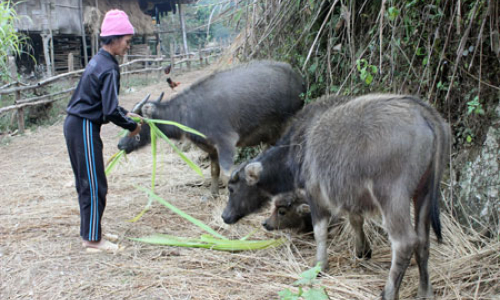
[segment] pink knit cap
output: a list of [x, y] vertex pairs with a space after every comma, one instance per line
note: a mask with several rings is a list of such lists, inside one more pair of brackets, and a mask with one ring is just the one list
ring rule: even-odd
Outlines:
[[101, 28], [101, 32], [100, 36], [102, 37], [106, 36], [123, 35], [134, 35], [134, 29], [128, 18], [127, 14], [123, 11], [116, 9], [107, 12], [104, 18]]

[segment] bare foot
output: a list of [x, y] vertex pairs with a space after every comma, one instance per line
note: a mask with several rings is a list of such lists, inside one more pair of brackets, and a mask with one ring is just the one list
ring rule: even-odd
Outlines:
[[106, 240], [102, 239], [99, 241], [90, 241], [82, 240], [82, 246], [89, 252], [99, 252], [103, 251], [108, 252], [115, 252], [119, 250], [119, 246]]

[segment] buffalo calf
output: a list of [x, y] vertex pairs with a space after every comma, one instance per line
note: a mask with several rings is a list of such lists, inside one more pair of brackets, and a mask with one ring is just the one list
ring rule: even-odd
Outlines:
[[300, 233], [312, 232], [313, 229], [312, 224], [310, 208], [307, 203], [305, 191], [301, 189], [280, 194], [273, 197], [272, 202], [272, 212], [270, 217], [264, 221], [262, 225], [269, 231], [276, 230], [293, 229]]

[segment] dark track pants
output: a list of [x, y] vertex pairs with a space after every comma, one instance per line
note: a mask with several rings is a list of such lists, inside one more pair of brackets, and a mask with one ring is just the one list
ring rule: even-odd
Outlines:
[[94, 124], [88, 120], [76, 116], [68, 115], [65, 120], [64, 127], [64, 134], [70, 159], [76, 182], [76, 188], [78, 195], [81, 221], [80, 228], [80, 235], [84, 240], [93, 241], [99, 241], [101, 238], [101, 219], [106, 205], [107, 183], [105, 172], [103, 157], [103, 145], [100, 136], [100, 125]]

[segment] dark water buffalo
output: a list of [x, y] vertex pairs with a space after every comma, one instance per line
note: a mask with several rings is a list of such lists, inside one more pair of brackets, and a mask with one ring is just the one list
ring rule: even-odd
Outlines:
[[272, 202], [272, 212], [270, 217], [264, 221], [262, 225], [269, 231], [275, 230], [292, 229], [296, 230], [299, 233], [303, 233], [312, 232], [313, 230], [310, 207], [307, 202], [305, 190], [298, 189], [293, 191], [279, 194], [273, 197]]
[[[450, 129], [437, 112], [429, 105], [414, 97], [391, 95], [369, 95], [356, 98], [342, 105], [331, 107], [311, 122], [306, 131], [301, 151], [299, 176], [303, 181], [311, 211], [317, 250], [316, 258], [324, 270], [328, 268], [327, 245], [328, 218], [331, 214], [346, 213], [355, 232], [356, 250], [359, 257], [370, 257], [371, 249], [363, 230], [363, 214], [376, 210], [382, 215], [391, 243], [393, 257], [387, 281], [382, 295], [382, 299], [397, 299], [400, 285], [413, 253], [415, 253], [420, 275], [418, 298], [434, 298], [428, 272], [429, 233], [431, 225], [440, 242], [442, 238], [439, 217], [439, 183], [446, 164], [450, 142]], [[254, 187], [253, 194], [263, 193], [262, 187], [266, 187], [270, 178], [283, 172], [283, 168], [270, 169], [266, 160], [262, 158], [245, 166], [243, 174], [247, 193]], [[410, 208], [412, 198], [414, 207], [414, 227], [411, 223]]]
[[[150, 118], [169, 120], [177, 122], [197, 130], [206, 135], [206, 139], [196, 135], [182, 131], [176, 127], [167, 125], [159, 125], [160, 129], [170, 138], [177, 139], [187, 138], [204, 151], [208, 153], [211, 161], [211, 191], [214, 195], [218, 194], [218, 180], [220, 173], [220, 167], [228, 175], [233, 163], [236, 147], [253, 146], [261, 143], [274, 144], [281, 134], [287, 120], [304, 106], [300, 96], [305, 90], [302, 78], [288, 64], [268, 61], [259, 61], [235, 67], [229, 70], [218, 72], [200, 80], [165, 103], [149, 102], [136, 108], [136, 112], [140, 111]], [[124, 137], [119, 143], [119, 148], [130, 152], [140, 147], [150, 143], [150, 132], [148, 126], [143, 126], [139, 139]]]

